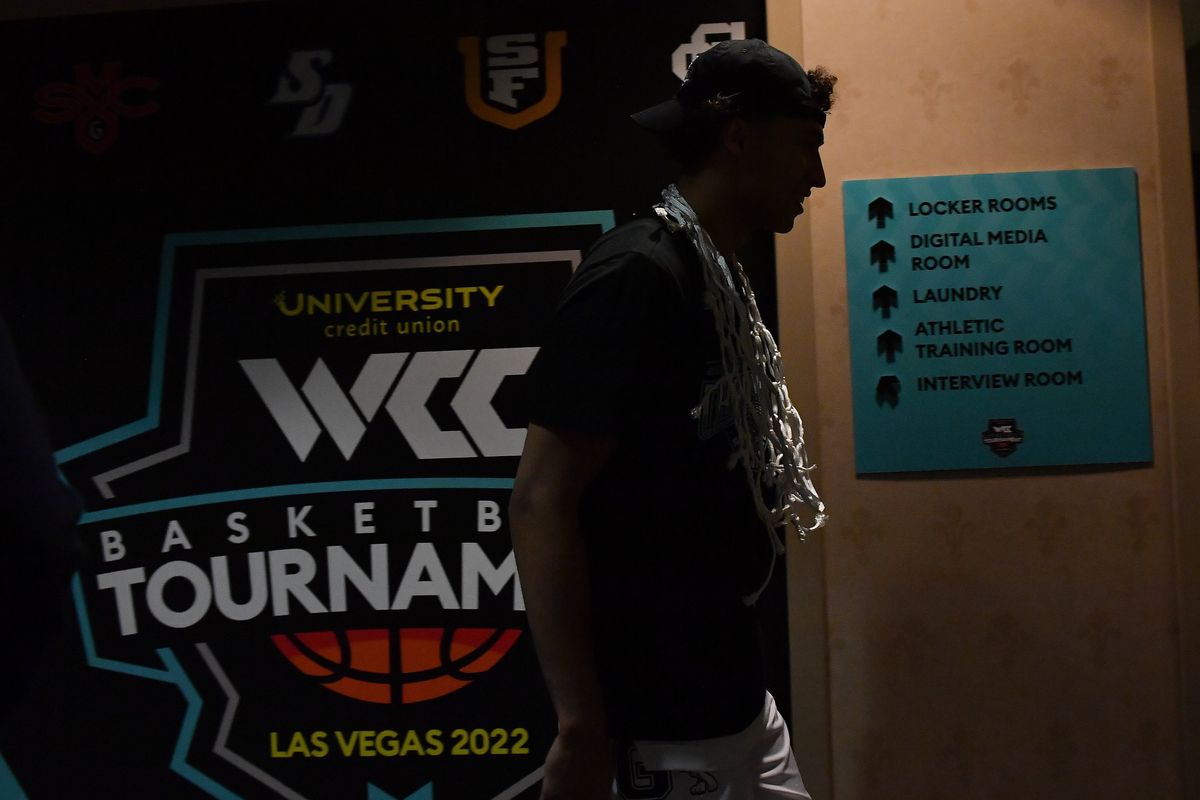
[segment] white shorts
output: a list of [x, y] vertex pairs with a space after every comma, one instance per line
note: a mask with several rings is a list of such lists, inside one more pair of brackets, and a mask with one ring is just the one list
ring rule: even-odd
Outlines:
[[690, 741], [658, 741], [638, 740], [618, 756], [613, 800], [812, 800], [804, 786], [791, 748], [788, 730], [772, 696], [767, 692], [762, 713], [745, 730], [728, 736]]

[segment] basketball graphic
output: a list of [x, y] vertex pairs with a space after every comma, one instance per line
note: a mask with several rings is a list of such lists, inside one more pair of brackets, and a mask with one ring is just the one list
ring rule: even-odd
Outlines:
[[328, 689], [361, 701], [385, 704], [413, 704], [445, 696], [464, 687], [499, 663], [522, 633], [519, 629], [465, 628], [406, 628], [393, 629], [367, 629], [278, 634], [271, 637], [274, 644], [297, 670], [317, 680]]

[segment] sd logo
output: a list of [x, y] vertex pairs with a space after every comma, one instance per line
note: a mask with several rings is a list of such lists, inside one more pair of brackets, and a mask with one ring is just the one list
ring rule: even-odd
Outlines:
[[[515, 130], [548, 115], [560, 102], [562, 91], [562, 50], [567, 40], [566, 31], [550, 31], [545, 34], [541, 54], [536, 44], [536, 33], [493, 35], [484, 41], [487, 53], [486, 72], [480, 52], [480, 36], [465, 36], [458, 39], [458, 48], [464, 59], [465, 98], [469, 109], [479, 118], [510, 130]], [[540, 79], [544, 79], [545, 88], [541, 99], [523, 108], [518, 95], [528, 88], [526, 82]], [[541, 55], [544, 55], [544, 67], [538, 67]], [[485, 81], [487, 85], [486, 100], [482, 94]], [[498, 106], [505, 106], [515, 110], [507, 111]]]

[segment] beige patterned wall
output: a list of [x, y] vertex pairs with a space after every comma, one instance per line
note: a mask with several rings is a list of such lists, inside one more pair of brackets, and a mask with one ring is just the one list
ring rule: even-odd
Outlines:
[[[813, 195], [807, 229], [780, 242], [781, 318], [790, 371], [815, 367], [815, 384], [809, 387], [822, 493], [833, 511], [833, 523], [823, 537], [832, 785], [838, 800], [1002, 798], [1181, 798], [1180, 694], [1172, 451], [1181, 445], [1171, 428], [1170, 364], [1165, 322], [1161, 168], [1151, 23], [1154, 0], [805, 0], [772, 4], [771, 41], [799, 43], [804, 65], [824, 64], [839, 76], [839, 98], [826, 130], [825, 164], [830, 186]], [[1153, 467], [943, 474], [872, 480], [855, 476], [840, 183], [849, 179], [1118, 166], [1135, 166], [1139, 179], [1156, 461]]]

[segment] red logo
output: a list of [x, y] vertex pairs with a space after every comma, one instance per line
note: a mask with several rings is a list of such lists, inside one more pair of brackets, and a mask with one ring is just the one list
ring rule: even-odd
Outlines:
[[[114, 144], [118, 136], [121, 117], [135, 118], [148, 116], [159, 109], [158, 103], [148, 97], [148, 93], [158, 88], [160, 82], [154, 78], [143, 76], [121, 76], [122, 67], [120, 63], [110, 62], [104, 64], [97, 75], [90, 64], [75, 65], [75, 83], [55, 82], [38, 88], [35, 93], [35, 100], [39, 107], [33, 114], [34, 119], [47, 124], [74, 123], [76, 141], [84, 150], [96, 154], [106, 151]], [[130, 101], [128, 94], [137, 92], [147, 93]]]

